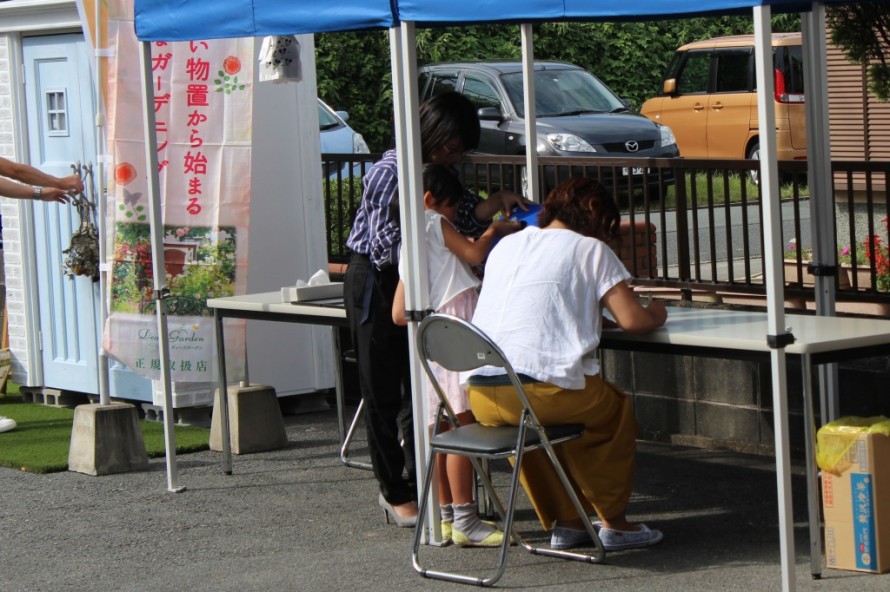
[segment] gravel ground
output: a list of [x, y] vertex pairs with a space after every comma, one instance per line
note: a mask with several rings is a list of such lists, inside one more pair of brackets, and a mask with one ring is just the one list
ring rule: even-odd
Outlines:
[[[208, 591], [457, 590], [459, 585], [423, 579], [412, 571], [410, 558], [411, 530], [385, 526], [376, 503], [377, 488], [370, 472], [341, 465], [337, 457], [337, 415], [331, 411], [285, 417], [290, 445], [278, 451], [235, 456], [233, 475], [222, 474], [220, 453], [206, 452], [178, 456], [178, 484], [187, 487], [183, 493], [168, 493], [165, 459], [153, 459], [148, 471], [96, 477], [71, 472], [38, 475], [0, 468], [0, 589], [4, 591]], [[602, 566], [534, 556], [513, 547], [506, 571], [497, 587], [513, 589], [653, 591], [781, 590], [775, 472], [769, 458], [642, 443], [639, 448], [638, 479], [629, 515], [664, 531], [666, 540], [655, 548], [611, 553]], [[880, 576], [826, 569], [823, 579], [814, 582], [809, 574], [804, 481], [799, 470], [792, 481], [795, 495], [796, 581], [797, 590], [865, 592], [890, 589], [890, 574]], [[423, 560], [483, 570], [496, 559], [493, 550], [423, 547]], [[526, 502], [518, 514], [520, 529], [533, 529], [537, 526]], [[353, 447], [353, 458], [363, 458], [361, 441]]]

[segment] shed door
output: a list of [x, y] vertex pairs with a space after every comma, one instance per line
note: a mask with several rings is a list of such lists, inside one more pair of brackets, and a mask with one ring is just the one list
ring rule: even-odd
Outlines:
[[[98, 394], [99, 286], [88, 277], [68, 278], [63, 271], [63, 249], [68, 247], [72, 235], [79, 225], [79, 217], [74, 207], [42, 203], [33, 204], [35, 225], [34, 239], [36, 262], [40, 336], [44, 374], [43, 386]], [[87, 46], [82, 34], [27, 37], [23, 43], [30, 164], [60, 178], [73, 173], [72, 163], [96, 163], [94, 91], [92, 87]]]

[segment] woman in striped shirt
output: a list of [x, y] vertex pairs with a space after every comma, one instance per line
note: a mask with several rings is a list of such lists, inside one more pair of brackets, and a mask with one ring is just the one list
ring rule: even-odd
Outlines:
[[[407, 329], [394, 324], [392, 318], [393, 297], [399, 280], [398, 260], [401, 237], [397, 205], [398, 194], [397, 151], [390, 150], [370, 168], [363, 180], [364, 191], [347, 244], [353, 253], [346, 273], [344, 295], [358, 367], [360, 387], [365, 405], [366, 426], [371, 463], [380, 487], [379, 504], [384, 510], [387, 523], [391, 519], [400, 526], [413, 527], [416, 521], [417, 497]], [[465, 96], [449, 91], [425, 102], [420, 109], [420, 129], [423, 163], [441, 163], [452, 168], [466, 153], [479, 146], [480, 126], [475, 106]], [[482, 234], [498, 211], [511, 212], [516, 206], [525, 209], [525, 200], [515, 192], [503, 191], [492, 194], [487, 200], [466, 191], [458, 208], [456, 226], [464, 235], [476, 237]]]

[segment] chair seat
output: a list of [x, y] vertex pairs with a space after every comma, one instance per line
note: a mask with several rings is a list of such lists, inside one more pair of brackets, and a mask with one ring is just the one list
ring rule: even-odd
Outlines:
[[[431, 438], [431, 447], [441, 450], [448, 450], [480, 456], [494, 457], [512, 455], [516, 445], [519, 428], [514, 426], [484, 426], [478, 423], [474, 423], [440, 433]], [[584, 429], [583, 424], [568, 424], [545, 427], [545, 432], [551, 443], [555, 443], [579, 437]], [[525, 439], [525, 449], [532, 449], [540, 444], [540, 437], [534, 429], [527, 429]]]

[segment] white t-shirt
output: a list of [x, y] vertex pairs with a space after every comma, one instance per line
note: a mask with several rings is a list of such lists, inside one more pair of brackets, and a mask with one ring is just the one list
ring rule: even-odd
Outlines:
[[[483, 286], [472, 322], [490, 337], [503, 350], [514, 369], [535, 379], [569, 389], [578, 389], [584, 387], [585, 375], [599, 374], [596, 352], [600, 339], [602, 319], [600, 300], [608, 290], [631, 276], [612, 249], [601, 241], [564, 229], [542, 229], [530, 226], [522, 231], [503, 238], [491, 252], [486, 263]], [[504, 372], [495, 367], [485, 367], [467, 374], [497, 375]]]
[[[425, 210], [425, 227], [426, 233], [430, 304], [434, 310], [438, 310], [446, 303], [465, 290], [478, 288], [480, 280], [473, 274], [469, 266], [448, 249], [444, 242], [442, 227], [443, 222], [451, 224], [447, 219], [434, 210]], [[404, 271], [403, 262], [408, 260], [404, 251], [405, 247], [403, 242], [399, 266], [400, 276], [404, 278]]]

